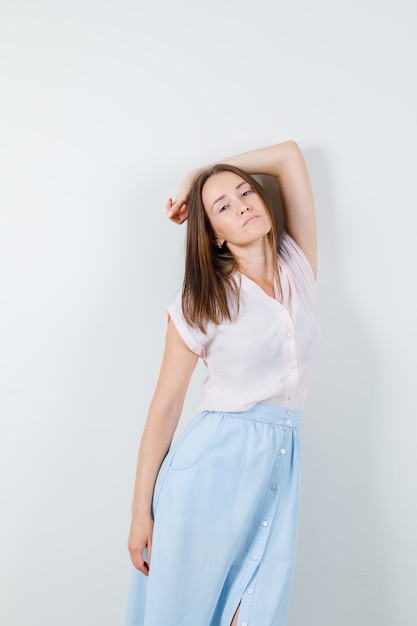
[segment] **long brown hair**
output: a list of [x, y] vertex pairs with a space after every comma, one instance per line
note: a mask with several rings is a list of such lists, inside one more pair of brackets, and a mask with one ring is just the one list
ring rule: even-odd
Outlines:
[[187, 200], [188, 212], [188, 223], [186, 241], [185, 271], [182, 294], [182, 311], [187, 322], [205, 332], [205, 325], [210, 321], [219, 325], [223, 319], [232, 321], [231, 303], [238, 312], [240, 284], [233, 276], [239, 270], [237, 261], [225, 243], [220, 249], [217, 244], [215, 234], [204, 207], [202, 199], [202, 191], [205, 184], [210, 177], [225, 171], [233, 172], [249, 183], [262, 200], [269, 214], [271, 221], [271, 229], [267, 235], [273, 253], [273, 260], [276, 265], [277, 240], [275, 222], [270, 201], [263, 187], [251, 176], [239, 168], [225, 164], [217, 164], [200, 172], [194, 180]]

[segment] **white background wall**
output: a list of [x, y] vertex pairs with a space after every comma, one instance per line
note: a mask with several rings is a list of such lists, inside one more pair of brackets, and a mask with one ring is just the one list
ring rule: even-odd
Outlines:
[[[164, 310], [181, 284], [184, 231], [165, 220], [164, 203], [185, 171], [214, 159], [290, 138], [296, 139], [305, 153], [315, 193], [320, 234], [322, 349], [304, 422], [304, 477], [298, 564], [289, 626], [412, 626], [416, 620], [417, 549], [415, 361], [416, 341], [416, 86], [415, 75], [417, 10], [414, 0], [225, 1], [161, 0], [152, 3], [130, 0], [0, 0], [1, 89], [0, 360], [1, 407], [0, 622], [6, 626], [113, 626], [123, 622], [130, 566], [125, 548], [138, 440], [159, 367], [165, 328]], [[185, 418], [189, 419], [200, 396], [198, 379], [192, 388]]]

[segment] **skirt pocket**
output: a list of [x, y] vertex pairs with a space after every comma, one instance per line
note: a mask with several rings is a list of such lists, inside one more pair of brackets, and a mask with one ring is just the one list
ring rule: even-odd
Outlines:
[[208, 411], [200, 414], [193, 420], [182, 434], [174, 446], [170, 454], [169, 469], [174, 470], [182, 470], [192, 466], [205, 456], [215, 443], [219, 435], [224, 422], [224, 414], [217, 412]]

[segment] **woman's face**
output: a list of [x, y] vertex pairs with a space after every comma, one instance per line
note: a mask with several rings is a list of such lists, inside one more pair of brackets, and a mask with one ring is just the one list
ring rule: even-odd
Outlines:
[[245, 247], [264, 237], [271, 229], [271, 218], [262, 200], [256, 192], [252, 189], [251, 185], [237, 174], [230, 171], [224, 171], [211, 176], [204, 185], [202, 192], [203, 204], [216, 236], [220, 243], [227, 242], [228, 246]]

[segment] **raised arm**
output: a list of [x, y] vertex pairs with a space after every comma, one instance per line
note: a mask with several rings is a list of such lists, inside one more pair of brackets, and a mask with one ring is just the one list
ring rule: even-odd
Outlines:
[[[149, 411], [142, 438], [138, 457], [136, 478], [132, 509], [132, 519], [128, 543], [128, 547], [133, 564], [144, 574], [148, 574], [151, 551], [153, 526], [152, 511], [152, 500], [155, 483], [158, 472], [163, 460], [167, 453], [180, 417], [185, 396], [191, 376], [198, 358], [185, 344], [172, 322], [168, 322], [165, 350], [158, 381]], [[146, 547], [148, 551], [148, 558], [146, 563], [143, 557], [143, 551]]]
[[[317, 271], [317, 242], [315, 212], [313, 198], [308, 173], [302, 153], [296, 142], [292, 140], [244, 153], [224, 159], [218, 162], [236, 166], [252, 174], [265, 174], [277, 177], [284, 208], [285, 229], [298, 244], [301, 248], [309, 261], [315, 276]], [[177, 196], [174, 200], [169, 199], [167, 203], [167, 214], [170, 219], [180, 224], [186, 219], [187, 211], [186, 201], [193, 179], [200, 170], [196, 170], [184, 176], [180, 184]]]

